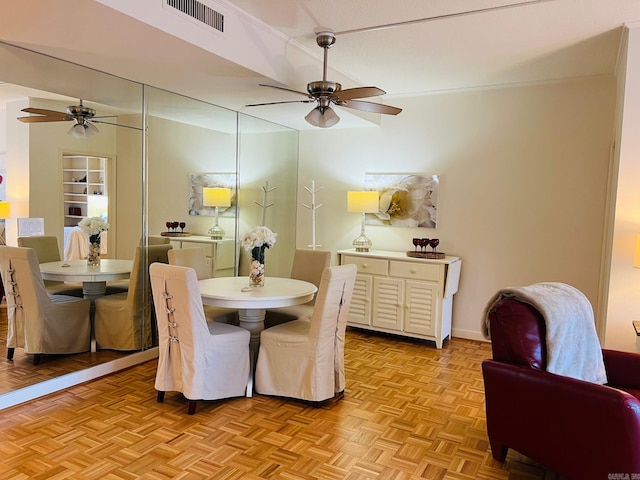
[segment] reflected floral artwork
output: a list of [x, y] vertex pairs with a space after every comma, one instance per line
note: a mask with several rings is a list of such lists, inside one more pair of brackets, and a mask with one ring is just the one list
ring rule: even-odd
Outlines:
[[390, 173], [365, 173], [365, 190], [376, 190], [379, 194], [379, 212], [366, 214], [366, 224], [373, 225], [388, 225], [402, 227], [416, 227], [437, 228], [437, 206], [439, 182], [439, 175], [406, 174]]
[[197, 173], [190, 175], [189, 215], [215, 216], [215, 207], [203, 207], [203, 187], [210, 187], [231, 188], [231, 205], [228, 207], [219, 207], [219, 216], [224, 217], [235, 217], [236, 205], [236, 173]]

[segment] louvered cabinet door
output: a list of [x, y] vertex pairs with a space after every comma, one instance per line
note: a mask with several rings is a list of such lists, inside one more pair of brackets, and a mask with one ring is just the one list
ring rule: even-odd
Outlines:
[[348, 322], [352, 324], [371, 326], [371, 321], [372, 287], [373, 281], [373, 277], [370, 275], [365, 275], [357, 274], [349, 312]]
[[399, 332], [402, 330], [403, 303], [404, 293], [404, 280], [376, 277], [373, 284], [374, 300], [372, 316], [372, 324], [374, 327], [392, 330]]
[[405, 288], [405, 301], [404, 324], [403, 330], [408, 333], [431, 336], [436, 336], [436, 327], [440, 319], [438, 295], [438, 283], [434, 282], [428, 282], [406, 281]]

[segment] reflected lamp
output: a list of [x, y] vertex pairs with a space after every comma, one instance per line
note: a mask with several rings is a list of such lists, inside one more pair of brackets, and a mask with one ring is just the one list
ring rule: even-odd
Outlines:
[[229, 207], [231, 204], [231, 190], [228, 188], [219, 188], [205, 187], [203, 190], [203, 205], [206, 207], [214, 207], [215, 211], [215, 224], [208, 232], [211, 239], [223, 239], [225, 232], [219, 225], [219, 207]]
[[360, 236], [353, 241], [353, 246], [357, 252], [368, 252], [372, 246], [372, 241], [365, 236], [365, 223], [366, 213], [377, 213], [379, 210], [379, 197], [377, 191], [349, 191], [347, 197], [347, 208], [348, 212], [357, 213], [361, 213], [361, 229]]
[[[0, 219], [5, 220], [10, 218], [11, 211], [10, 206], [10, 202], [6, 201], [0, 201]], [[6, 245], [5, 237], [5, 233], [6, 227], [4, 228], [0, 237], [0, 245]]]

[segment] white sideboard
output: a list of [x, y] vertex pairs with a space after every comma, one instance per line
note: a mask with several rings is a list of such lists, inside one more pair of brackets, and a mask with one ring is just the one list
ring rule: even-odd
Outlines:
[[405, 252], [379, 251], [357, 252], [353, 249], [338, 251], [340, 264], [355, 264], [358, 268], [358, 272], [349, 314], [348, 325], [355, 327], [434, 341], [437, 348], [442, 348], [443, 341], [451, 335], [451, 323], [453, 295], [457, 293], [462, 261], [456, 256], [446, 256], [442, 259], [427, 259], [407, 257]]
[[236, 263], [235, 241], [232, 239], [211, 239], [210, 236], [194, 235], [181, 237], [170, 237], [170, 242], [174, 248], [200, 247], [204, 250], [210, 272], [211, 277], [234, 276], [235, 272], [234, 268]]

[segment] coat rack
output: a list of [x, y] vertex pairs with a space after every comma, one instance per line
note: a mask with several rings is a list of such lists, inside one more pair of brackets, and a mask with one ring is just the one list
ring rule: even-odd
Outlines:
[[260, 225], [266, 225], [266, 210], [270, 207], [274, 206], [274, 203], [267, 203], [268, 194], [276, 189], [276, 187], [269, 189], [269, 183], [266, 179], [264, 185], [259, 186], [263, 191], [263, 201], [264, 202], [260, 203], [256, 201], [255, 203], [262, 208], [262, 221]]
[[311, 182], [311, 188], [306, 186], [304, 187], [311, 195], [311, 204], [309, 205], [303, 203], [302, 205], [307, 208], [311, 210], [312, 216], [312, 239], [311, 244], [307, 246], [310, 247], [314, 250], [318, 247], [321, 247], [322, 245], [316, 243], [316, 210], [324, 205], [322, 204], [316, 205], [316, 193], [323, 189], [325, 187], [320, 187], [316, 189], [314, 179]]

